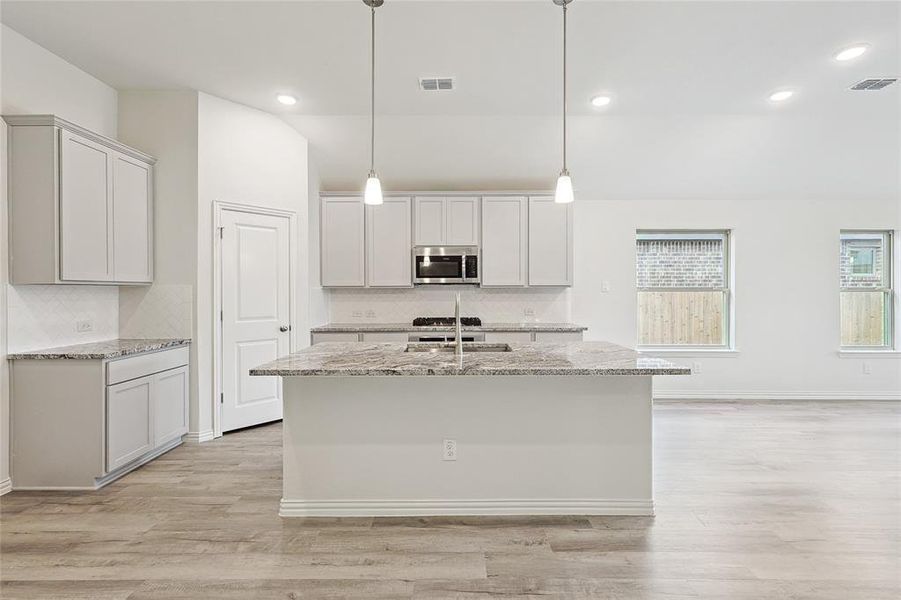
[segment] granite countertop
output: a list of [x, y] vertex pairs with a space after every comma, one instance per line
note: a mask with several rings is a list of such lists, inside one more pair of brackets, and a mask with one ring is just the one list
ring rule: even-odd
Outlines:
[[252, 369], [249, 374], [260, 376], [421, 376], [459, 375], [482, 376], [525, 375], [682, 375], [691, 373], [689, 368], [678, 366], [666, 360], [642, 356], [633, 350], [606, 342], [532, 343], [510, 343], [511, 352], [466, 352], [465, 347], [461, 363], [453, 352], [405, 352], [406, 343], [367, 343], [347, 342], [318, 344]]
[[[312, 333], [324, 333], [385, 332], [454, 332], [454, 326], [414, 326], [409, 323], [330, 323], [310, 329]], [[518, 331], [539, 332], [579, 332], [587, 330], [588, 327], [569, 323], [522, 322], [524, 323], [484, 323], [480, 326], [464, 326], [462, 331], [493, 332], [514, 332]]]
[[84, 360], [111, 359], [137, 354], [161, 350], [189, 344], [191, 340], [179, 338], [169, 338], [165, 339], [118, 339], [22, 352], [8, 355], [8, 360], [27, 359], [49, 360], [54, 359], [80, 359]]

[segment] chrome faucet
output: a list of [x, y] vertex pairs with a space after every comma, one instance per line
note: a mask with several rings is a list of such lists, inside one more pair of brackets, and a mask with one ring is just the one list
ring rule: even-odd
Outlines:
[[462, 356], [463, 349], [462, 342], [462, 334], [460, 310], [461, 298], [461, 294], [457, 291], [455, 299], [455, 354], [458, 356]]

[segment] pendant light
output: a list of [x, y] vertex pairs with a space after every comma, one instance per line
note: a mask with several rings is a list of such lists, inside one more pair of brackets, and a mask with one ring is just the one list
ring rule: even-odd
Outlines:
[[562, 7], [563, 13], [563, 167], [558, 178], [554, 197], [555, 203], [566, 204], [574, 202], [574, 195], [571, 177], [567, 168], [566, 157], [566, 147], [567, 133], [566, 124], [567, 102], [567, 11], [568, 5], [574, 0], [553, 0], [554, 4]]
[[371, 124], [370, 155], [370, 170], [366, 181], [364, 195], [364, 204], [371, 205], [381, 205], [383, 201], [381, 185], [378, 177], [374, 169], [374, 154], [375, 134], [374, 129], [375, 107], [375, 9], [383, 5], [384, 0], [363, 0], [363, 3], [370, 7], [371, 11]]

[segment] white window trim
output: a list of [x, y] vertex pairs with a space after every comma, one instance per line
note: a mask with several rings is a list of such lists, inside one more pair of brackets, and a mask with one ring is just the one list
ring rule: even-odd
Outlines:
[[[729, 228], [706, 228], [702, 229], [637, 229], [635, 240], [685, 240], [688, 234], [692, 240], [724, 240], [724, 287], [714, 288], [681, 288], [677, 287], [659, 288], [646, 288], [636, 287], [636, 303], [638, 291], [724, 291], [726, 306], [724, 312], [726, 322], [724, 326], [726, 334], [726, 343], [722, 345], [669, 345], [661, 346], [636, 344], [636, 348], [639, 353], [664, 353], [668, 356], [733, 356], [739, 353], [735, 346], [735, 303], [734, 280], [734, 231]], [[636, 334], [638, 325], [636, 318]]]
[[[887, 246], [883, 251], [883, 263], [889, 260], [888, 269], [883, 265], [884, 271], [888, 278], [879, 288], [852, 288], [839, 286], [839, 292], [880, 291], [889, 294], [888, 303], [889, 311], [889, 344], [884, 346], [843, 346], [839, 335], [839, 356], [860, 357], [865, 354], [870, 354], [874, 356], [891, 356], [897, 353], [901, 353], [899, 349], [899, 336], [901, 336], [901, 325], [899, 317], [899, 295], [895, 289], [895, 282], [901, 280], [901, 265], [899, 265], [899, 245], [895, 242], [899, 231], [892, 229], [847, 229], [840, 232], [840, 239], [853, 239], [878, 234], [887, 238], [885, 242]], [[841, 314], [839, 314], [839, 327], [841, 327]], [[873, 265], [875, 269], [875, 256]]]

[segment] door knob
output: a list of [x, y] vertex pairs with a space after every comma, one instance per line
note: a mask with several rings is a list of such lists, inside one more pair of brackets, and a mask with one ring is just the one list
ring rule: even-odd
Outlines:
[[289, 326], [280, 326], [279, 329], [280, 332], [288, 332], [290, 328]]

